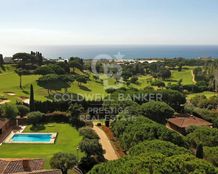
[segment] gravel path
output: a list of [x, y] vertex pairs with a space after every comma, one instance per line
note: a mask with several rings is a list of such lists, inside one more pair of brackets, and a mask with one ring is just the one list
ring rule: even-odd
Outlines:
[[118, 157], [110, 141], [104, 131], [100, 128], [96, 126], [94, 126], [93, 129], [97, 134], [100, 138], [100, 140], [99, 140], [102, 146], [105, 151], [104, 157], [106, 158], [104, 159], [110, 160], [114, 160], [118, 159]]

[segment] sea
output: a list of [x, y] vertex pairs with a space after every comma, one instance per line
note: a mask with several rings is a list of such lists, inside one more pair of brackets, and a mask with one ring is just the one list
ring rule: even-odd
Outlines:
[[53, 59], [60, 57], [67, 59], [67, 58], [71, 57], [92, 58], [98, 57], [100, 55], [107, 55], [116, 59], [117, 55], [123, 59], [134, 59], [153, 58], [157, 59], [158, 58], [174, 58], [178, 57], [189, 58], [218, 58], [218, 45], [73, 45], [67, 46], [33, 46], [24, 48], [19, 51], [25, 52], [36, 51], [42, 52], [45, 57]]

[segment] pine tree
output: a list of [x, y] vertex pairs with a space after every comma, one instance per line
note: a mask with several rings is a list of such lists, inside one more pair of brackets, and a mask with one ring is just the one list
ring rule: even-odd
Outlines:
[[34, 91], [33, 86], [31, 83], [30, 92], [30, 110], [31, 112], [35, 110], [34, 99]]
[[2, 67], [4, 62], [3, 56], [4, 55], [0, 54], [0, 67]]
[[203, 159], [204, 157], [203, 145], [201, 144], [200, 143], [197, 147], [196, 152], [196, 157], [200, 159]]

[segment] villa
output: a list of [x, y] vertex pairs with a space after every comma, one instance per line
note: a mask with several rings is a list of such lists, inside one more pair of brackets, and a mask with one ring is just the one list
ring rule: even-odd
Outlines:
[[16, 124], [16, 123], [15, 121], [6, 119], [0, 118], [0, 143], [2, 142], [5, 137], [9, 134]]
[[212, 123], [209, 122], [200, 118], [196, 117], [192, 115], [186, 115], [184, 116], [176, 116], [167, 120], [167, 127], [176, 131], [182, 134], [186, 134], [186, 129], [191, 126], [204, 126], [213, 128], [212, 127]]
[[2, 158], [4, 159], [0, 159], [0, 174], [61, 174], [61, 171], [59, 170], [44, 170], [43, 165], [44, 167], [44, 161], [41, 159], [10, 159]]

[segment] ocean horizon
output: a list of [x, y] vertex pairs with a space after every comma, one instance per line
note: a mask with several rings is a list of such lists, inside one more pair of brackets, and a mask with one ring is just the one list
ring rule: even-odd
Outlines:
[[115, 58], [115, 55], [120, 54], [123, 56], [123, 59], [132, 59], [155, 58], [173, 58], [177, 57], [190, 58], [207, 58], [209, 57], [214, 58], [218, 58], [218, 45], [161, 45], [73, 45], [67, 46], [32, 46], [20, 49], [19, 48], [19, 52], [24, 52], [37, 51], [42, 52], [45, 57], [53, 59], [60, 57], [64, 58], [68, 58], [73, 56], [87, 59], [90, 58], [94, 58], [99, 55], [108, 55]]

